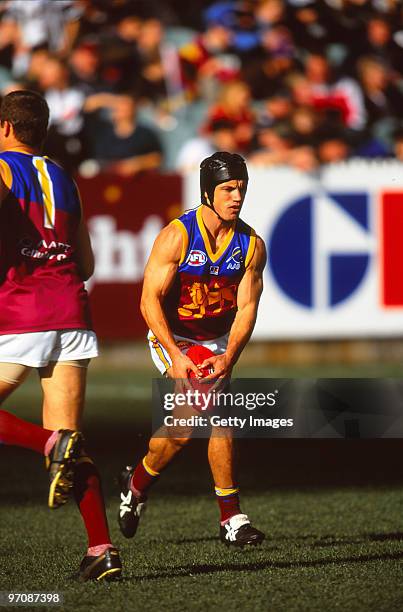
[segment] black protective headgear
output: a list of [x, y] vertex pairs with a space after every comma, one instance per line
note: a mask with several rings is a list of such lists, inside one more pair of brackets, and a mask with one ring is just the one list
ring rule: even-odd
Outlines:
[[[219, 184], [228, 181], [236, 179], [245, 181], [247, 184], [248, 178], [248, 174], [245, 160], [238, 154], [234, 154], [227, 152], [217, 152], [212, 155], [201, 162], [200, 169], [200, 179], [201, 201], [204, 204], [209, 206], [214, 210], [213, 204], [215, 187]], [[205, 192], [207, 192], [209, 203], [206, 198]]]

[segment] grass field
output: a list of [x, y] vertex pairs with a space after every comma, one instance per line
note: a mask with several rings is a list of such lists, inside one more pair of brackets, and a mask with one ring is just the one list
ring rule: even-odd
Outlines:
[[[145, 452], [149, 429], [150, 371], [103, 370], [97, 366], [90, 375], [85, 429], [88, 445], [103, 476], [113, 540], [120, 549], [126, 570], [121, 583], [101, 584], [80, 584], [71, 579], [85, 551], [85, 536], [74, 503], [52, 513], [46, 508], [47, 484], [42, 459], [25, 450], [2, 447], [0, 453], [0, 590], [59, 591], [64, 595], [63, 611], [185, 610], [268, 610], [277, 612], [306, 610], [381, 611], [403, 610], [403, 465], [400, 440], [263, 440], [243, 442], [240, 451], [243, 506], [258, 527], [267, 532], [267, 541], [259, 548], [240, 551], [228, 550], [217, 541], [218, 513], [206, 459], [206, 441], [196, 440], [167, 471], [151, 495], [148, 511], [133, 542], [121, 537], [116, 522], [118, 499], [114, 478], [123, 464], [137, 460]], [[38, 420], [39, 392], [33, 377], [4, 406], [22, 417]], [[327, 368], [313, 372], [303, 368], [288, 371], [243, 369], [240, 374], [276, 376], [374, 376], [370, 368], [357, 371]], [[386, 366], [377, 375], [397, 376], [394, 368]]]

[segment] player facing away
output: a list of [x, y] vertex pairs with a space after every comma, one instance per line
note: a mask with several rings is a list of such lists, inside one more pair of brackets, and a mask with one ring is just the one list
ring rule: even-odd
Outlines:
[[111, 545], [99, 475], [95, 466], [84, 450], [82, 435], [79, 431], [84, 403], [87, 367], [91, 358], [97, 355], [97, 338], [91, 327], [87, 296], [83, 282], [93, 274], [94, 262], [88, 232], [82, 215], [81, 204], [76, 185], [60, 167], [40, 153], [47, 131], [49, 112], [46, 101], [37, 93], [28, 91], [14, 91], [3, 98], [0, 108], [0, 262], [0, 404], [25, 380], [33, 367], [38, 371], [43, 393], [43, 428], [25, 421], [0, 408], [0, 444], [13, 445], [31, 449], [46, 457], [50, 479], [49, 508], [57, 508], [66, 503], [71, 487], [88, 533], [88, 549], [77, 574], [80, 580], [111, 578], [121, 575], [121, 564], [118, 551]]
[[[195, 209], [187, 212], [164, 228], [156, 239], [145, 270], [141, 307], [142, 313], [150, 329], [148, 337], [153, 361], [161, 373], [175, 379], [186, 379], [192, 373], [200, 378], [203, 367], [213, 368], [214, 378], [229, 377], [233, 367], [251, 336], [256, 320], [258, 305], [263, 286], [262, 275], [266, 260], [264, 241], [239, 217], [247, 188], [248, 176], [246, 165], [241, 155], [218, 152], [202, 161], [200, 169], [201, 205]], [[228, 430], [225, 435], [210, 436], [208, 447], [208, 456], [221, 516], [220, 540], [228, 545], [241, 546], [260, 543], [266, 536], [252, 526], [247, 516], [240, 510], [239, 493], [234, 474], [233, 443], [231, 434]], [[121, 499], [118, 519], [122, 533], [127, 537], [133, 537], [146, 502], [148, 490], [158, 479], [161, 472], [188, 441], [190, 437], [151, 437], [147, 455], [135, 468], [128, 466], [120, 475]], [[196, 365], [186, 353], [195, 344], [209, 349], [215, 354]]]

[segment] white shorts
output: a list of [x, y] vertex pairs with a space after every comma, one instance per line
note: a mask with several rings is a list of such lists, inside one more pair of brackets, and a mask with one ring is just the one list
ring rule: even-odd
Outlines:
[[[223, 336], [218, 338], [204, 341], [199, 341], [179, 336], [174, 334], [174, 338], [177, 345], [180, 349], [182, 353], [186, 353], [189, 348], [194, 345], [200, 345], [209, 349], [217, 355], [222, 354], [226, 351], [228, 342], [229, 334]], [[150, 330], [147, 337], [149, 342], [152, 360], [161, 374], [165, 375], [167, 371], [171, 366], [172, 362], [167, 352], [159, 342], [151, 330]]]
[[49, 362], [83, 360], [98, 356], [97, 338], [95, 332], [88, 330], [60, 330], [4, 335], [0, 335], [0, 362], [15, 363], [35, 368], [47, 366]]

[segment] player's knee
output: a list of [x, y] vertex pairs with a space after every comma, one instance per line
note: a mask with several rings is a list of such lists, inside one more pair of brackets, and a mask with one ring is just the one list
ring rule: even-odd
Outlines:
[[191, 436], [185, 436], [181, 437], [175, 436], [174, 437], [170, 437], [170, 440], [173, 445], [173, 446], [179, 450], [186, 446], [189, 442], [191, 440]]

